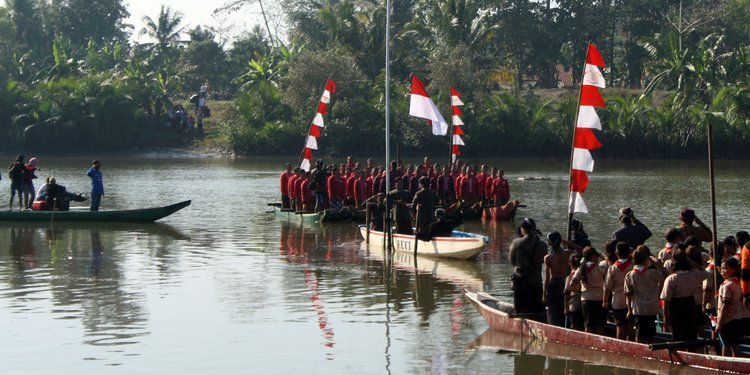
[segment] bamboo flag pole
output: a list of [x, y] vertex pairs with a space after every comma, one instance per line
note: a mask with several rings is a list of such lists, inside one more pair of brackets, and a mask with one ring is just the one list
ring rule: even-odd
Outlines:
[[[586, 55], [584, 60], [583, 67], [581, 74], [581, 79], [579, 83], [579, 92], [576, 109], [576, 113], [574, 123], [569, 166], [569, 182], [572, 182], [573, 163], [575, 144], [575, 136], [580, 113], [582, 91], [582, 87], [586, 71], [586, 67], [591, 41], [587, 43]], [[571, 232], [572, 228], [572, 222], [574, 214], [568, 203], [568, 212], [567, 235], [567, 239], [569, 242], [572, 238]], [[569, 192], [568, 197], [570, 197], [572, 190], [571, 183], [569, 183]]]

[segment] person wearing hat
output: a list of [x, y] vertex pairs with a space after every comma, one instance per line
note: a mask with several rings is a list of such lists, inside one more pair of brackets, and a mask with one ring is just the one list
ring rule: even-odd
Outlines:
[[698, 218], [692, 209], [686, 207], [681, 209], [679, 216], [680, 224], [678, 227], [686, 237], [693, 237], [703, 242], [711, 242], [713, 239], [712, 231]]
[[32, 157], [25, 166], [23, 172], [23, 186], [24, 190], [23, 194], [24, 198], [24, 209], [31, 209], [31, 206], [35, 198], [35, 190], [33, 180], [38, 177], [33, 173], [37, 170], [38, 162], [36, 158]]
[[544, 241], [540, 239], [540, 234], [533, 219], [525, 218], [518, 229], [520, 237], [514, 240], [510, 245], [509, 258], [511, 264], [515, 269], [511, 278], [514, 297], [514, 306], [516, 313], [544, 314], [542, 271], [542, 266], [547, 249]]
[[104, 196], [103, 178], [103, 174], [100, 170], [101, 166], [100, 162], [97, 160], [93, 160], [91, 168], [87, 171], [86, 175], [91, 178], [91, 194], [90, 211], [98, 211], [101, 201], [102, 196]]
[[634, 214], [631, 208], [621, 208], [619, 212], [619, 216], [622, 227], [613, 233], [612, 240], [616, 242], [626, 242], [633, 250], [639, 245], [644, 244], [647, 239], [651, 237], [652, 233], [645, 225], [635, 218]]

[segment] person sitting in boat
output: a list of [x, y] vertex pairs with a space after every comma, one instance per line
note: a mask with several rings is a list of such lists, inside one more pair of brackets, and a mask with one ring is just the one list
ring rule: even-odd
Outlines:
[[516, 313], [545, 315], [545, 310], [542, 298], [543, 289], [542, 276], [542, 266], [547, 249], [546, 245], [540, 238], [540, 234], [533, 219], [525, 218], [518, 229], [520, 238], [515, 239], [510, 246], [509, 257], [511, 265], [516, 268], [511, 277], [511, 285], [514, 296], [514, 306]]
[[47, 182], [44, 187], [40, 189], [37, 200], [44, 200], [46, 204], [37, 206], [41, 210], [50, 210], [69, 211], [69, 203], [71, 200], [80, 202], [84, 201], [88, 198], [80, 194], [71, 193], [66, 190], [65, 186], [57, 184], [55, 177], [48, 177]]
[[647, 239], [651, 237], [652, 234], [650, 230], [634, 216], [632, 209], [628, 207], [629, 208], [621, 208], [619, 212], [619, 216], [622, 227], [613, 233], [612, 239], [617, 242], [626, 242], [633, 249], [640, 245], [644, 244]]
[[692, 237], [696, 238], [702, 242], [712, 242], [712, 230], [698, 218], [693, 210], [689, 208], [682, 208], [679, 214], [680, 225], [678, 227], [685, 237]]
[[382, 232], [384, 225], [384, 219], [385, 209], [384, 200], [385, 194], [379, 193], [374, 196], [369, 198], [363, 203], [363, 207], [369, 210], [369, 226], [371, 230], [376, 231]]
[[448, 214], [444, 209], [436, 209], [434, 215], [435, 220], [429, 224], [424, 234], [418, 236], [420, 240], [429, 241], [436, 237], [450, 237], [455, 229], [463, 224], [463, 222], [460, 217]]

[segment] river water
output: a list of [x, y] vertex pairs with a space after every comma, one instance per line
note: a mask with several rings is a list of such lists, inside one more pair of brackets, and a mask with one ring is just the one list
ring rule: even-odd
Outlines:
[[[547, 358], [516, 339], [484, 332], [488, 326], [461, 295], [464, 288], [481, 289], [509, 300], [507, 249], [515, 234], [514, 223], [469, 222], [464, 229], [489, 235], [492, 242], [476, 261], [456, 262], [422, 260], [417, 271], [408, 255], [395, 258], [393, 268], [383, 265], [382, 252], [364, 247], [354, 224], [305, 225], [280, 219], [267, 212], [266, 202], [278, 200], [278, 173], [283, 160], [220, 159], [147, 155], [102, 159], [106, 193], [101, 207], [113, 209], [158, 206], [191, 198], [193, 205], [153, 225], [44, 223], [36, 224], [0, 223], [0, 368], [4, 374], [101, 373], [144, 374], [182, 373], [337, 374], [399, 374], [412, 373], [457, 374], [493, 373], [506, 374], [629, 374], [637, 371], [611, 367], [624, 365], [602, 354], [586, 353], [566, 359]], [[592, 214], [580, 216], [595, 245], [601, 246], [617, 227], [617, 209], [628, 205], [655, 232], [648, 244], [657, 250], [663, 243], [662, 232], [677, 222], [678, 209], [688, 205], [710, 224], [706, 162], [619, 162], [599, 160], [585, 199]], [[567, 169], [563, 162], [497, 160], [494, 164], [506, 170], [513, 196], [528, 205], [519, 211], [520, 218], [533, 217], [542, 231], [564, 230], [567, 190]], [[718, 163], [719, 235], [750, 229], [743, 179], [749, 174], [746, 161]], [[87, 192], [89, 183], [85, 174], [90, 158], [40, 158], [39, 177], [53, 176], [70, 191]], [[639, 371], [676, 372], [679, 368], [639, 366]], [[0, 202], [8, 201], [8, 181], [1, 181]], [[550, 180], [517, 181], [522, 176], [546, 177]], [[508, 348], [524, 349], [525, 355]]]

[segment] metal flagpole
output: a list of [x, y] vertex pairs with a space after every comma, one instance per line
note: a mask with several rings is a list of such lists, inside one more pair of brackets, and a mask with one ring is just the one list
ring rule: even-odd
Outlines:
[[384, 216], [385, 223], [384, 230], [384, 234], [386, 238], [386, 244], [389, 251], [392, 249], [392, 243], [390, 219], [389, 200], [388, 193], [391, 185], [390, 176], [390, 87], [390, 24], [391, 4], [390, 0], [386, 0], [386, 24], [385, 47], [385, 165], [386, 169], [385, 186], [385, 193], [386, 191], [385, 202], [386, 212]]

